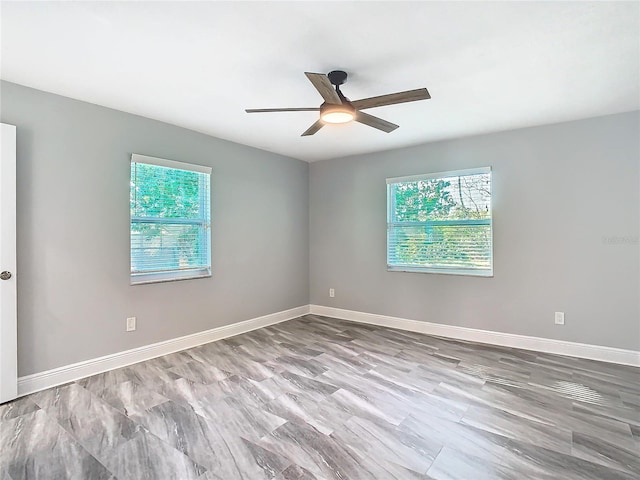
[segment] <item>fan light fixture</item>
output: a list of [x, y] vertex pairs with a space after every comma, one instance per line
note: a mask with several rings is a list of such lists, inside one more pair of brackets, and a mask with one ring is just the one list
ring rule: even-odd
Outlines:
[[347, 105], [341, 105], [327, 104], [321, 108], [321, 113], [320, 117], [324, 123], [337, 124], [347, 123], [353, 121], [355, 117], [355, 112], [353, 108]]

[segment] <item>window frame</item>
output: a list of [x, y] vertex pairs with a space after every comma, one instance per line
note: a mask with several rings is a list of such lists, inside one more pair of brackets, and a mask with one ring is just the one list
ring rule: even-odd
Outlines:
[[[136, 285], [167, 282], [200, 278], [208, 278], [212, 276], [211, 263], [211, 167], [137, 154], [131, 154], [130, 169], [134, 168], [134, 164], [144, 164], [205, 174], [209, 176], [208, 199], [204, 195], [200, 195], [201, 212], [207, 214], [197, 219], [154, 217], [137, 217], [132, 215], [130, 205], [129, 238], [130, 276], [130, 285]], [[148, 272], [132, 272], [133, 261], [131, 237], [133, 222], [140, 223], [175, 225], [197, 225], [201, 227], [201, 234], [206, 244], [206, 260], [207, 266], [185, 269], [177, 269]], [[207, 209], [204, 205], [208, 201]], [[131, 195], [131, 184], [129, 189]]]
[[[407, 176], [386, 178], [387, 190], [387, 223], [386, 254], [387, 272], [399, 272], [422, 273], [486, 277], [494, 277], [494, 253], [493, 230], [493, 181], [492, 166], [466, 169]], [[490, 269], [440, 267], [423, 267], [404, 265], [390, 264], [389, 253], [389, 238], [392, 226], [399, 225], [418, 225], [422, 226], [455, 225], [488, 225], [490, 229], [491, 240], [490, 263]], [[394, 221], [395, 203], [391, 188], [394, 184], [415, 182], [423, 180], [431, 180], [436, 179], [441, 180], [454, 177], [475, 175], [480, 174], [490, 174], [490, 207], [491, 217], [487, 219], [475, 220], [471, 219], [467, 220], [435, 220], [420, 222], [400, 222]]]

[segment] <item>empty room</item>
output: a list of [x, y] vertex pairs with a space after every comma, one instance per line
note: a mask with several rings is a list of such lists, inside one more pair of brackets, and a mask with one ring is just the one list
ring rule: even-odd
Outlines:
[[0, 480], [637, 480], [640, 476], [640, 1], [586, 2], [224, 1], [0, 1]]

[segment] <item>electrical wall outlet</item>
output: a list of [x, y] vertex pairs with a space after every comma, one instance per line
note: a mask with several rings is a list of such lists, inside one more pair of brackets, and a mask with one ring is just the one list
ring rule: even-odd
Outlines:
[[126, 321], [126, 330], [127, 332], [136, 330], [136, 317], [128, 317]]
[[329, 291], [329, 297], [333, 298], [334, 296], [335, 298], [335, 290], [332, 288], [330, 288]]
[[564, 312], [555, 312], [555, 324], [558, 325], [564, 325], [565, 322], [564, 317]]

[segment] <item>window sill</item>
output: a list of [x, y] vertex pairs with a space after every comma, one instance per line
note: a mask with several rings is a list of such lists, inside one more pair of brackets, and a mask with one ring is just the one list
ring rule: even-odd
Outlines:
[[392, 272], [419, 273], [436, 274], [453, 275], [468, 276], [492, 278], [493, 276], [493, 270], [481, 270], [459, 269], [451, 269], [423, 267], [397, 266], [391, 266], [387, 265], [387, 271]]
[[209, 267], [204, 269], [198, 269], [182, 271], [159, 272], [131, 274], [130, 281], [130, 285], [137, 285], [169, 282], [194, 279], [203, 278], [208, 278], [212, 276], [211, 270]]

